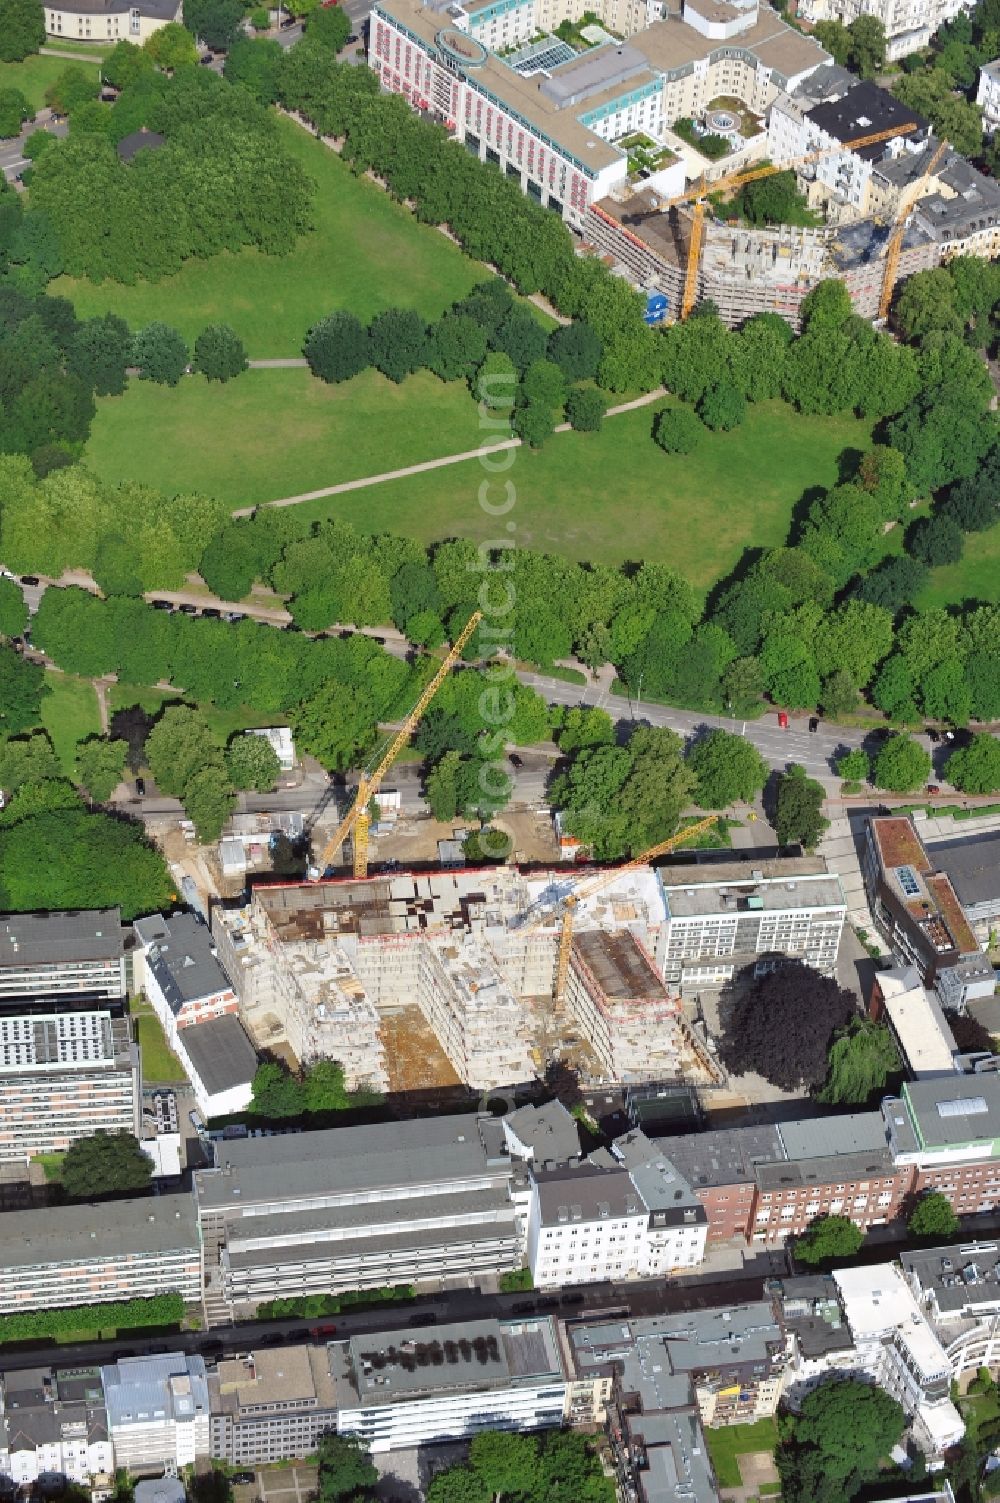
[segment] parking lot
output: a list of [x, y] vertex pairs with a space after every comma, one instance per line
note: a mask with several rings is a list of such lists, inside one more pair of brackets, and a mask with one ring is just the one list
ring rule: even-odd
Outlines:
[[250, 1503], [259, 1498], [261, 1503], [306, 1503], [315, 1491], [317, 1483], [317, 1467], [303, 1464], [298, 1466], [275, 1468], [261, 1468], [256, 1471], [256, 1485], [236, 1485], [233, 1490], [235, 1503]]

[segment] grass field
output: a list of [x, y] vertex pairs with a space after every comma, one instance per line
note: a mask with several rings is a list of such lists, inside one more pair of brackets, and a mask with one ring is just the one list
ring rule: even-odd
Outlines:
[[130, 1005], [130, 1012], [135, 1024], [136, 1036], [140, 1048], [142, 1076], [144, 1084], [177, 1082], [186, 1080], [184, 1070], [168, 1045], [160, 1023], [149, 1003], [141, 999], [134, 999]]
[[66, 674], [49, 671], [46, 676], [49, 692], [42, 701], [41, 718], [61, 762], [64, 774], [69, 778], [74, 778], [77, 744], [92, 735], [99, 735], [101, 730], [99, 711], [95, 691], [91, 681]]
[[210, 386], [200, 377], [187, 378], [174, 389], [134, 380], [124, 396], [101, 400], [85, 460], [107, 480], [134, 479], [169, 491], [196, 490], [218, 495], [237, 506], [299, 493], [476, 447], [481, 439], [477, 409], [464, 383], [443, 384], [428, 372], [417, 373], [398, 386], [372, 370], [342, 385], [326, 385], [301, 369], [250, 371], [225, 386]]
[[[124, 287], [110, 282], [102, 285], [63, 277], [50, 284], [49, 293], [71, 297], [81, 317], [113, 310], [136, 328], [158, 318], [173, 324], [190, 340], [208, 323], [223, 321], [232, 325], [244, 339], [251, 359], [299, 356], [306, 330], [329, 311], [347, 307], [365, 321], [387, 305], [414, 307], [431, 320], [488, 273], [437, 231], [421, 224], [371, 182], [355, 178], [337, 155], [289, 120], [278, 121], [287, 146], [316, 184], [313, 209], [314, 227], [286, 257], [270, 257], [253, 250], [190, 262], [176, 275], [160, 282]], [[46, 65], [66, 66], [57, 59], [43, 59]]]
[[708, 1449], [718, 1482], [722, 1488], [739, 1488], [742, 1484], [737, 1460], [737, 1456], [760, 1451], [773, 1451], [777, 1444], [777, 1429], [773, 1419], [763, 1418], [752, 1424], [706, 1428], [704, 1432]]
[[927, 587], [919, 593], [915, 603], [922, 608], [941, 607], [960, 603], [965, 600], [976, 600], [986, 602], [1000, 602], [1000, 523], [985, 532], [966, 535], [963, 558], [956, 564], [939, 567], [933, 570]]
[[478, 460], [336, 497], [305, 503], [297, 511], [313, 517], [342, 516], [364, 530], [394, 530], [427, 542], [458, 534], [479, 540], [497, 536], [497, 527], [515, 525], [518, 544], [604, 564], [639, 559], [670, 563], [699, 588], [710, 586], [733, 566], [746, 546], [774, 546], [786, 540], [792, 509], [808, 489], [831, 487], [837, 480], [837, 456], [846, 448], [862, 448], [869, 442], [870, 426], [852, 418], [802, 417], [780, 402], [753, 405], [744, 424], [732, 433], [705, 434], [699, 449], [689, 456], [667, 456], [652, 441], [653, 406], [608, 419], [600, 434], [558, 434], [539, 453], [519, 449], [510, 470], [494, 478], [489, 500], [502, 503], [506, 481], [513, 483], [517, 503], [501, 525], [478, 502], [481, 483], [489, 478]]
[[67, 58], [43, 56], [39, 54], [30, 56], [20, 63], [0, 63], [0, 88], [17, 88], [22, 92], [37, 112], [42, 109], [45, 103], [44, 95], [46, 90], [62, 72], [73, 65]]

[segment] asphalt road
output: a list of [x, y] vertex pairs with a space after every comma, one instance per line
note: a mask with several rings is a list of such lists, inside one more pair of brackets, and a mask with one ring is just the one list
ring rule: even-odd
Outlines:
[[23, 147], [27, 137], [37, 129], [45, 128], [57, 136], [66, 136], [68, 129], [65, 123], [52, 124], [52, 111], [45, 107], [34, 119], [26, 124], [17, 137], [0, 142], [0, 168], [8, 180], [13, 179], [18, 172], [31, 165], [29, 159], [24, 156]]

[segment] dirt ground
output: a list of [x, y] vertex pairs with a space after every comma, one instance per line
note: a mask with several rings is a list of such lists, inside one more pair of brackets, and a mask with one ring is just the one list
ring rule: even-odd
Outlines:
[[409, 1006], [382, 1017], [380, 1030], [386, 1054], [390, 1092], [404, 1092], [461, 1085], [460, 1080], [429, 1025], [418, 1007]]
[[[456, 839], [456, 831], [467, 833], [475, 826], [468, 824], [440, 823], [429, 818], [402, 817], [390, 832], [370, 840], [370, 860], [372, 865], [387, 861], [396, 861], [404, 868], [412, 863], [436, 861], [438, 841]], [[495, 823], [510, 834], [513, 846], [512, 859], [519, 863], [556, 863], [560, 857], [550, 818], [546, 815], [530, 810], [505, 812]]]

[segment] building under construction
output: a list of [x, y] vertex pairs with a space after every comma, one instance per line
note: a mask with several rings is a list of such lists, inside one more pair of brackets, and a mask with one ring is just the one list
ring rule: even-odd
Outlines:
[[256, 888], [247, 907], [214, 913], [213, 930], [240, 999], [245, 1022], [263, 1048], [283, 1042], [301, 1063], [332, 1057], [343, 1063], [348, 1084], [386, 1088], [393, 1074], [382, 1020], [416, 1004], [459, 1080], [484, 1091], [534, 1077], [553, 1055], [571, 1059], [592, 1079], [634, 1081], [678, 1075], [698, 1083], [712, 1081], [716, 1067], [663, 984], [656, 958], [667, 913], [657, 874], [649, 867], [627, 870], [578, 904], [574, 917], [575, 937], [564, 1004], [557, 1010], [551, 1001], [564, 898], [575, 884], [565, 872], [524, 875], [511, 867], [375, 876], [371, 878]]

